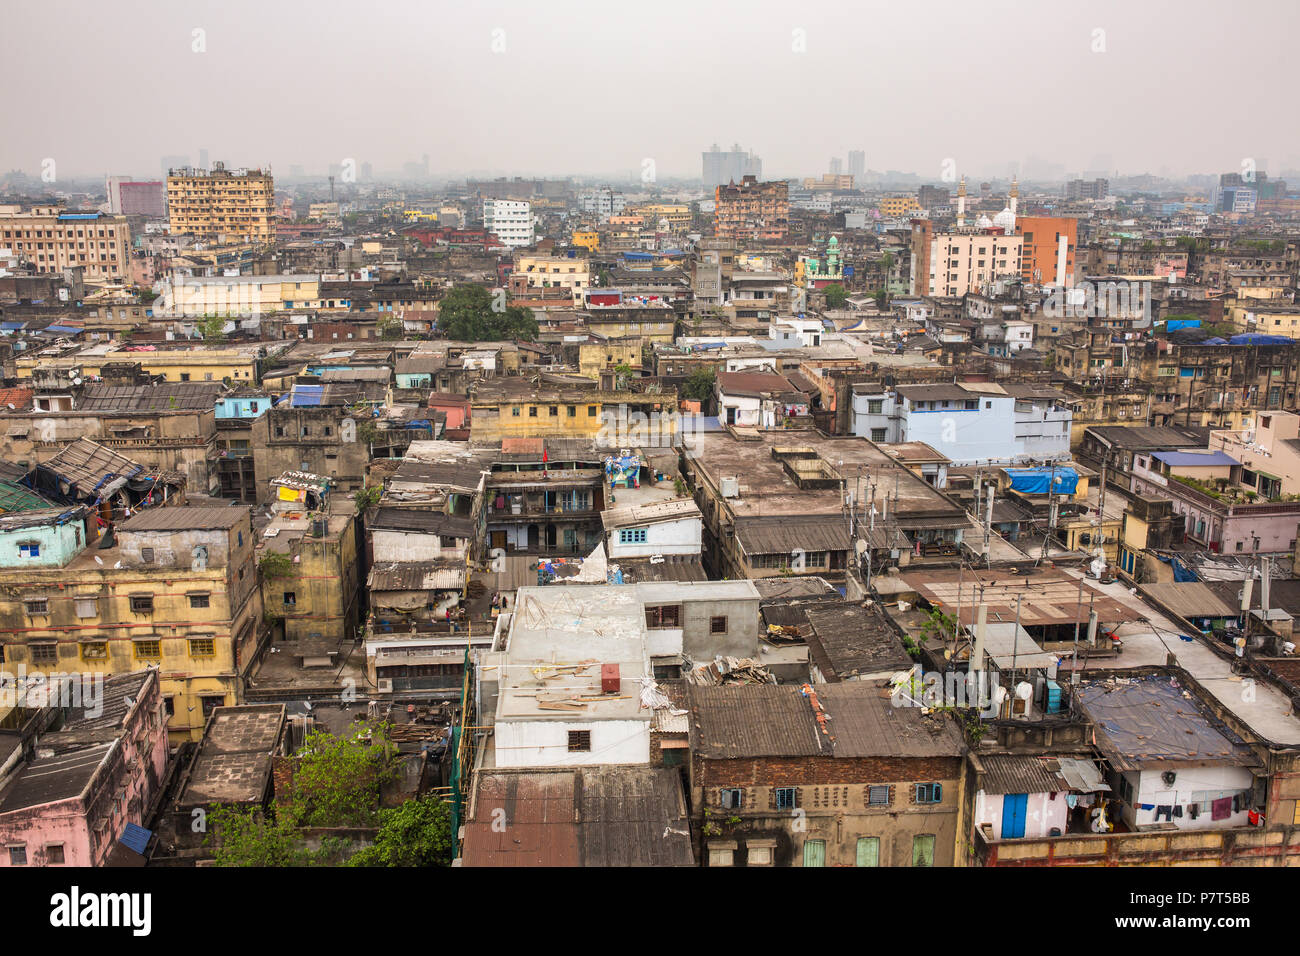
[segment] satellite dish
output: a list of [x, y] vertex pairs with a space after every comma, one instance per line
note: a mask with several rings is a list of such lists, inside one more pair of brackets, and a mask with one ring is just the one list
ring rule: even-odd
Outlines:
[[72, 380], [73, 385], [78, 385], [82, 384], [82, 379], [78, 376], [74, 376]]

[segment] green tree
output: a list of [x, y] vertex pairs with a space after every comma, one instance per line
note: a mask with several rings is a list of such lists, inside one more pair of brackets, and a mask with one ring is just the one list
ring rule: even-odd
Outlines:
[[447, 338], [460, 341], [535, 340], [540, 332], [531, 308], [506, 305], [504, 289], [494, 294], [482, 286], [469, 284], [454, 287], [439, 303], [438, 327]]
[[381, 496], [382, 490], [379, 486], [366, 486], [356, 493], [355, 500], [357, 514], [363, 514], [370, 507], [378, 503]]
[[878, 290], [874, 294], [875, 302], [878, 310], [882, 311], [886, 309], [889, 300], [889, 296], [887, 290], [883, 288]]
[[827, 307], [831, 309], [842, 309], [849, 295], [840, 283], [833, 283], [824, 287], [823, 292], [825, 296]]
[[396, 316], [384, 315], [377, 320], [376, 326], [378, 337], [382, 340], [395, 340], [403, 337], [403, 323]]
[[281, 807], [279, 812], [269, 819], [259, 810], [219, 805], [209, 809], [206, 816], [208, 829], [203, 844], [213, 847], [215, 865], [223, 867], [275, 867], [304, 865], [310, 859], [295, 825], [292, 807]]
[[224, 326], [227, 319], [215, 314], [204, 315], [199, 325], [199, 330], [205, 342], [212, 343], [223, 341], [225, 337]]
[[715, 378], [715, 370], [710, 367], [701, 367], [693, 371], [681, 387], [681, 394], [683, 398], [707, 402], [713, 393]]
[[616, 377], [616, 387], [620, 389], [626, 388], [628, 383], [632, 376], [633, 370], [631, 366], [625, 363], [618, 363], [614, 369]]
[[351, 866], [419, 867], [448, 866], [452, 859], [451, 806], [436, 795], [427, 795], [421, 799], [408, 801], [398, 808], [380, 810], [380, 828], [373, 845], [361, 850], [348, 861]]
[[293, 783], [293, 800], [301, 809], [299, 823], [303, 826], [336, 827], [368, 827], [377, 824], [381, 784], [395, 773], [396, 748], [388, 738], [385, 726], [358, 722], [342, 737], [319, 731], [309, 734], [298, 756]]

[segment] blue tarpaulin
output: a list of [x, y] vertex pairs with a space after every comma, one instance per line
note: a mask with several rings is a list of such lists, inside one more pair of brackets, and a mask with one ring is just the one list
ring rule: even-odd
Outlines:
[[1196, 582], [1200, 580], [1197, 575], [1183, 564], [1180, 560], [1174, 557], [1157, 555], [1158, 559], [1172, 566], [1175, 582], [1180, 583]]
[[1230, 345], [1283, 345], [1292, 344], [1293, 340], [1285, 336], [1271, 335], [1255, 333], [1247, 333], [1233, 336], [1229, 340]]
[[[1012, 480], [1012, 490], [1027, 494], [1047, 494], [1050, 490], [1059, 494], [1074, 494], [1078, 483], [1078, 474], [1073, 468], [1059, 467], [1054, 470], [1050, 468], [1016, 469], [1006, 469]], [[1055, 486], [1051, 487], [1054, 476]]]
[[1167, 331], [1173, 331], [1185, 328], [1197, 328], [1201, 327], [1201, 319], [1172, 320], [1172, 319], [1167, 322], [1166, 327]]

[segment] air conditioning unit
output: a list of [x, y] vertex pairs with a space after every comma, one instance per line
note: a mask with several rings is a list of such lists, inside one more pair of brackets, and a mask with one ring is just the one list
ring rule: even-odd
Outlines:
[[393, 691], [392, 678], [379, 678], [377, 681], [377, 692], [382, 693], [391, 694]]

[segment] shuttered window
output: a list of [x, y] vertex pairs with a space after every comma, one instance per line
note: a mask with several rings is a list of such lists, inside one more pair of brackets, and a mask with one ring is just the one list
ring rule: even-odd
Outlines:
[[856, 857], [856, 866], [861, 867], [879, 867], [879, 838], [873, 837], [862, 837], [857, 840]]

